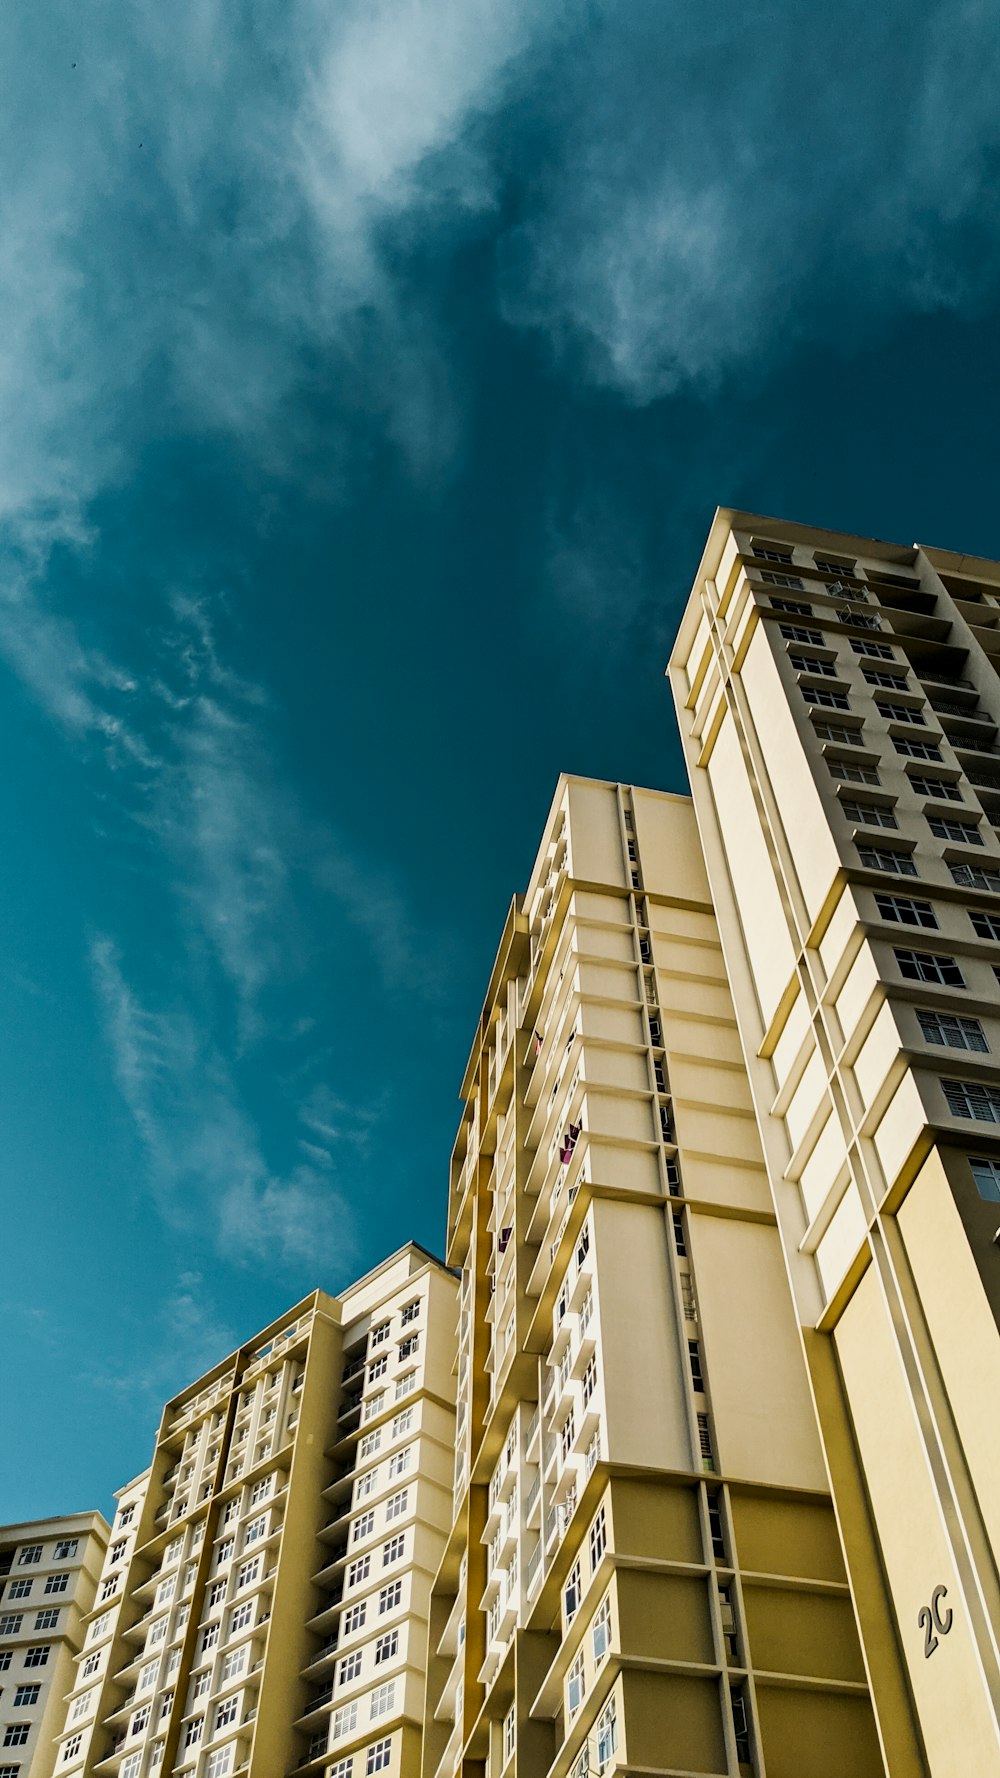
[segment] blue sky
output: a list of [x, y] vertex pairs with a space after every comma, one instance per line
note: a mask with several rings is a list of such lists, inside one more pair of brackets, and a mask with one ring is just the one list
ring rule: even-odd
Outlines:
[[7, 1320], [1, 1520], [91, 1507], [142, 1466], [164, 1398], [316, 1283], [334, 1289], [411, 1235], [440, 1248], [457, 1090], [505, 909], [526, 875], [560, 769], [684, 788], [662, 667], [715, 504], [730, 503], [882, 536], [1000, 554], [996, 506], [1000, 214], [995, 9], [976, 0], [882, 6], [526, 0], [94, 0], [50, 0], [0, 17], [0, 314], [0, 744], [4, 754], [0, 904], [0, 1142]]

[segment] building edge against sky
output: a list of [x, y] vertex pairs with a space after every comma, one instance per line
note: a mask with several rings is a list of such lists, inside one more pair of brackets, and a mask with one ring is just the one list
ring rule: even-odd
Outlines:
[[702, 843], [792, 1288], [799, 1315], [891, 1778], [928, 1770], [938, 1777], [1000, 1770], [1000, 1587], [1000, 1434], [995, 1406], [1000, 1396], [1000, 1096], [998, 982], [1000, 927], [1000, 565], [940, 550], [896, 546], [725, 510], [716, 517], [669, 667]]
[[454, 1429], [453, 1340], [457, 1279], [413, 1242], [335, 1297], [317, 1290], [166, 1405], [149, 1470], [123, 1488], [60, 1739], [56, 1768], [59, 1778], [158, 1778], [167, 1773], [200, 1778], [276, 1778], [289, 1772], [415, 1778], [419, 1770], [429, 1593], [448, 1530]]
[[432, 1603], [423, 1778], [451, 1778], [456, 1771], [523, 1778], [579, 1778], [611, 1770], [841, 1778], [848, 1749], [854, 1778], [883, 1769], [812, 1406], [690, 801], [663, 793], [569, 777], [561, 779], [526, 893], [510, 910], [463, 1086], [465, 1109], [452, 1161], [447, 1257], [462, 1273], [454, 1524]]
[[52, 1778], [55, 1756], [55, 1741], [63, 1722], [65, 1700], [96, 1591], [109, 1536], [108, 1523], [100, 1512], [85, 1512], [0, 1527], [0, 1774], [15, 1778]]

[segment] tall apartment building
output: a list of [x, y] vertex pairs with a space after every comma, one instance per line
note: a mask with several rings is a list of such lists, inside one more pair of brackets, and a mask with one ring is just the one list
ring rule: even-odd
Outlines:
[[0, 1778], [52, 1778], [58, 1733], [62, 1724], [65, 1696], [72, 1681], [74, 1661], [82, 1642], [84, 1621], [92, 1605], [110, 1530], [102, 1514], [93, 1511], [0, 1527]]
[[883, 1765], [770, 1192], [690, 801], [614, 784], [562, 778], [527, 890], [509, 912], [463, 1085], [464, 1112], [452, 1161], [447, 1256], [463, 1277], [458, 1312], [458, 1410], [452, 1527], [432, 1596], [423, 1777], [595, 1778], [604, 1772], [773, 1778], [867, 1778]]
[[231, 1778], [284, 1778], [293, 1772], [307, 1778], [417, 1778], [430, 1588], [448, 1534], [454, 1425], [453, 1334], [457, 1281], [442, 1264], [412, 1243], [335, 1298], [318, 1290], [166, 1405], [149, 1470], [120, 1491], [107, 1555], [66, 1715], [56, 1767], [57, 1778]]
[[895, 546], [725, 510], [717, 514], [669, 667], [725, 960], [827, 1455], [891, 1778], [1000, 1771], [1000, 1433], [995, 1405], [1000, 1398], [1000, 744], [1000, 565], [936, 549]]

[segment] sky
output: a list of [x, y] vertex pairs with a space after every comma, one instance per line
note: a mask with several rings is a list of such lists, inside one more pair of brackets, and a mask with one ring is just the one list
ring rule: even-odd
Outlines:
[[0, 12], [0, 931], [0, 1181], [7, 1343], [0, 1378], [0, 1521], [110, 1505], [112, 1491], [146, 1465], [162, 1402], [316, 1285], [335, 1291], [411, 1236], [440, 1252], [459, 1086], [506, 909], [526, 881], [559, 771], [685, 788], [663, 667], [717, 503], [868, 534], [998, 556], [996, 416], [1000, 391], [1000, 124], [996, 8], [979, 0], [834, 0], [829, 6], [664, 0], [114, 0], [44, 0]]

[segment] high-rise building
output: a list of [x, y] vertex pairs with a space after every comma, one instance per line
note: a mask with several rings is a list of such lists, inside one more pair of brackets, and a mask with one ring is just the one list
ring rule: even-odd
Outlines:
[[863, 1778], [884, 1771], [799, 1337], [691, 805], [686, 799], [609, 783], [561, 779], [526, 893], [510, 908], [463, 1085], [464, 1112], [451, 1164], [447, 1258], [461, 1273], [453, 1525], [432, 1598], [423, 1777], [593, 1778], [604, 1772]]
[[716, 517], [669, 667], [722, 946], [819, 1416], [890, 1777], [1000, 1772], [1000, 1430], [1000, 1004], [1000, 564], [932, 548], [906, 548], [723, 509]]
[[292, 1772], [314, 1778], [415, 1778], [419, 1770], [427, 1620], [431, 1585], [448, 1534], [454, 1425], [453, 1331], [458, 1282], [442, 1264], [412, 1243], [335, 1298], [318, 1290], [166, 1405], [149, 1470], [120, 1491], [111, 1539], [64, 1723], [56, 1778], [109, 1774], [116, 1778], [283, 1778]]
[[56, 1738], [63, 1722], [65, 1696], [72, 1682], [74, 1661], [82, 1642], [84, 1620], [92, 1605], [110, 1530], [101, 1513], [91, 1511], [0, 1527], [0, 1778], [52, 1778], [56, 1753]]

